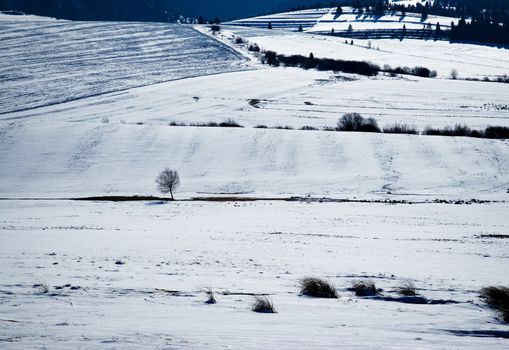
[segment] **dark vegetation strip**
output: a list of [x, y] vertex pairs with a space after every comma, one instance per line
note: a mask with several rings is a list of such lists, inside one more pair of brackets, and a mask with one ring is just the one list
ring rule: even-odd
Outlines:
[[[420, 66], [410, 67], [392, 67], [389, 65], [379, 66], [370, 62], [362, 61], [352, 61], [335, 59], [317, 58], [311, 53], [308, 57], [300, 55], [292, 55], [288, 56], [279, 54], [273, 51], [262, 51], [261, 62], [276, 67], [282, 66], [285, 67], [296, 67], [304, 69], [315, 69], [319, 71], [330, 71], [348, 73], [369, 76], [375, 76], [381, 73], [385, 73], [391, 76], [404, 75], [416, 76], [426, 78], [437, 78], [437, 71]], [[466, 78], [462, 80], [473, 81], [499, 83], [509, 83], [509, 76], [503, 75], [493, 78], [485, 77], [481, 79], [477, 78]], [[249, 46], [249, 51], [260, 52], [260, 47], [255, 44]]]
[[329, 71], [340, 72], [370, 76], [375, 76], [382, 72], [392, 74], [402, 74], [430, 78], [436, 78], [437, 72], [424, 67], [417, 66], [413, 68], [405, 67], [400, 67], [392, 68], [387, 65], [382, 68], [375, 64], [364, 61], [356, 61], [322, 58], [317, 58], [311, 53], [308, 57], [301, 55], [292, 55], [288, 56], [277, 53], [273, 51], [264, 51], [261, 58], [262, 63], [277, 67], [281, 66], [288, 67], [298, 67], [304, 69], [315, 69], [319, 71]]
[[[421, 135], [436, 136], [467, 137], [490, 139], [509, 139], [509, 128], [500, 126], [490, 126], [483, 130], [474, 130], [465, 125], [458, 124], [453, 127], [438, 128], [428, 127], [420, 133], [415, 127], [405, 124], [395, 124], [384, 127], [383, 129], [379, 127], [377, 121], [373, 118], [365, 118], [357, 113], [349, 113], [344, 115], [339, 120], [336, 127], [325, 127], [321, 129], [310, 126], [303, 126], [298, 130], [307, 131], [323, 131], [346, 132], [362, 132], [392, 134]], [[233, 119], [228, 119], [220, 123], [213, 122], [188, 124], [181, 122], [172, 122], [168, 125], [183, 127], [187, 126], [198, 127], [215, 127], [238, 128], [244, 128]], [[258, 125], [254, 128], [262, 129], [295, 130], [290, 126], [279, 126], [269, 127], [265, 125]], [[258, 104], [259, 100], [251, 100], [250, 103], [254, 108], [259, 108]]]
[[133, 196], [99, 196], [87, 197], [65, 198], [0, 198], [0, 201], [72, 201], [113, 202], [117, 203], [122, 202], [216, 202], [255, 202], [270, 201], [293, 202], [320, 203], [351, 203], [374, 204], [406, 204], [410, 205], [425, 204], [439, 204], [464, 205], [502, 203], [508, 203], [504, 200], [482, 200], [478, 199], [462, 200], [447, 200], [441, 199], [414, 201], [406, 200], [382, 199], [367, 199], [363, 200], [359, 199], [334, 198], [324, 197], [303, 197], [299, 196], [285, 197], [252, 197], [222, 196], [194, 197], [187, 199], [172, 200], [172, 198], [151, 196], [141, 196], [135, 195]]

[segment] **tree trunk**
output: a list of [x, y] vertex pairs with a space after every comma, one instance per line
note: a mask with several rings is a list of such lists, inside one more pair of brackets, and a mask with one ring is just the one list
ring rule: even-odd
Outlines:
[[172, 190], [170, 190], [171, 198], [172, 202], [174, 200], [174, 196], [173, 195]]

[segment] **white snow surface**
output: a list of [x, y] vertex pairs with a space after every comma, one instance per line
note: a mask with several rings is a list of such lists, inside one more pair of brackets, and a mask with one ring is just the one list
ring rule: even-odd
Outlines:
[[[409, 349], [508, 349], [509, 328], [479, 298], [479, 290], [484, 286], [509, 285], [508, 243], [509, 140], [291, 130], [255, 129], [257, 124], [332, 127], [343, 113], [356, 112], [377, 119], [382, 127], [395, 122], [438, 127], [463, 123], [475, 128], [508, 124], [508, 85], [492, 83], [382, 76], [370, 79], [353, 75], [260, 66], [245, 44], [234, 44], [237, 34], [283, 52], [316, 50], [328, 56], [333, 50], [317, 44], [319, 36], [225, 26], [220, 35], [207, 37], [190, 27], [139, 23], [79, 23], [0, 15], [0, 37], [1, 79], [27, 73], [25, 79], [3, 80], [0, 92], [0, 343], [2, 349]], [[447, 68], [448, 47], [466, 50], [459, 75], [497, 75], [506, 68], [504, 49], [387, 40], [392, 63], [407, 50]], [[181, 182], [175, 202], [158, 201], [121, 203], [72, 201], [68, 198], [113, 195], [156, 195], [155, 176], [166, 166], [179, 170]], [[334, 282], [340, 299], [315, 299], [299, 296], [298, 280], [308, 275]], [[347, 287], [359, 279], [371, 279], [383, 290], [378, 298], [356, 297]], [[416, 284], [418, 293], [434, 304], [407, 304], [394, 290], [408, 279]], [[188, 123], [219, 121], [232, 117], [246, 128], [214, 128], [167, 125], [172, 121]], [[254, 294], [267, 294], [275, 304], [277, 314], [257, 314], [250, 310]], [[322, 199], [409, 200], [415, 204], [332, 202]], [[433, 199], [466, 200], [473, 198], [494, 201], [462, 205], [432, 203]], [[345, 56], [361, 60], [375, 50], [336, 45], [359, 52]], [[218, 304], [205, 305], [205, 288], [213, 288]], [[192, 201], [190, 197], [231, 197], [228, 202]], [[112, 40], [125, 55], [116, 56], [108, 41]], [[80, 68], [91, 84], [79, 85]], [[312, 197], [298, 201], [275, 200], [292, 196]], [[260, 201], [239, 201], [237, 197], [272, 198]], [[407, 57], [401, 60], [417, 66], [421, 61]], [[42, 293], [37, 284], [47, 284], [49, 293]], [[135, 75], [120, 73], [120, 66]], [[144, 38], [134, 44], [137, 32]], [[208, 28], [196, 27], [208, 35]]]
[[223, 194], [257, 196], [278, 196], [307, 195], [340, 198], [407, 198], [432, 199], [436, 198], [457, 199], [507, 199], [509, 164], [509, 141], [464, 138], [313, 131], [222, 128], [207, 128], [91, 123], [50, 122], [33, 120], [28, 122], [11, 122], [1, 129], [0, 158], [5, 166], [0, 169], [0, 197], [75, 197], [107, 194], [112, 195], [156, 194], [154, 180], [160, 169], [167, 166], [178, 169], [181, 176], [180, 197]]
[[[493, 336], [508, 336], [508, 330], [478, 298], [478, 290], [486, 285], [507, 284], [509, 272], [508, 240], [478, 237], [482, 234], [508, 233], [507, 204], [492, 204], [465, 206], [431, 204], [413, 205], [260, 202], [256, 203], [177, 203], [162, 205], [139, 203], [110, 204], [57, 201], [2, 201], [0, 231], [0, 342], [2, 349], [68, 348], [99, 349], [338, 349], [507, 349], [508, 339]], [[457, 303], [438, 305], [413, 305], [400, 302], [357, 297], [347, 289], [353, 281], [368, 278], [375, 281], [385, 297], [398, 297], [393, 290], [406, 280], [414, 280], [420, 295], [432, 300], [452, 301]], [[309, 275], [324, 278], [335, 284], [341, 299], [316, 299], [299, 296], [298, 280]], [[257, 314], [249, 311], [253, 298], [242, 293], [269, 294], [275, 305], [277, 314]], [[210, 287], [216, 292], [217, 305], [206, 305], [204, 289]], [[42, 294], [33, 284], [48, 283], [50, 293]]]
[[213, 39], [196, 31], [192, 27], [172, 24], [115, 22], [80, 22], [51, 20], [37, 17], [30, 21], [22, 16], [10, 16], [2, 15], [0, 22], [0, 114], [43, 106], [58, 104], [73, 100], [160, 82], [196, 76], [246, 69], [243, 58], [235, 51]]
[[346, 113], [357, 112], [366, 117], [373, 117], [383, 126], [399, 123], [412, 125], [423, 131], [427, 126], [440, 127], [452, 126], [458, 123], [465, 124], [472, 128], [482, 129], [490, 125], [509, 126], [508, 88], [506, 84], [415, 78], [392, 78], [380, 76], [374, 79], [353, 75], [301, 70], [294, 68], [268, 68], [263, 66], [256, 70], [193, 78], [175, 81], [72, 101], [68, 103], [1, 115], [0, 120], [7, 122], [18, 120], [37, 119], [72, 122], [100, 122], [106, 116], [111, 123], [162, 125], [166, 126], [171, 122], [189, 123], [220, 122], [227, 118], [233, 118], [245, 127], [287, 125], [296, 128], [311, 126], [319, 128], [335, 126], [340, 116]]

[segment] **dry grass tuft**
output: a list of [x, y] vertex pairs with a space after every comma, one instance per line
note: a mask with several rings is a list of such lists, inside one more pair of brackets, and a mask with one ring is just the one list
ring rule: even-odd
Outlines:
[[378, 290], [376, 287], [375, 283], [371, 280], [359, 280], [354, 282], [353, 281], [351, 290], [354, 291], [356, 296], [375, 296], [379, 294]]
[[48, 294], [50, 290], [50, 288], [48, 284], [45, 282], [41, 281], [39, 282], [33, 286], [33, 287], [38, 289], [39, 293], [44, 294]]
[[414, 283], [410, 281], [407, 281], [403, 283], [398, 287], [397, 286], [396, 290], [400, 295], [407, 296], [415, 296], [417, 295], [416, 288]]
[[276, 313], [276, 311], [272, 301], [267, 297], [263, 296], [255, 296], [254, 299], [251, 309], [253, 311], [259, 313]]
[[500, 286], [497, 287], [493, 286], [492, 287], [488, 287], [481, 289], [480, 296], [486, 304], [500, 312], [504, 321], [509, 323], [509, 288]]
[[322, 279], [311, 277], [305, 277], [299, 281], [300, 285], [300, 294], [312, 297], [319, 298], [338, 298], [339, 296], [334, 285], [327, 281]]
[[207, 304], [216, 304], [217, 302], [215, 298], [215, 296], [213, 290], [210, 288], [208, 288], [205, 292], [208, 298], [205, 302]]

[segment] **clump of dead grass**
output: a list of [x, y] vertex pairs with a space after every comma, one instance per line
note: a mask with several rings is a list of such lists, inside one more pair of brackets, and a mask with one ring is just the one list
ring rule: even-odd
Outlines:
[[253, 312], [262, 313], [276, 313], [276, 310], [273, 303], [268, 297], [264, 296], [255, 296], [253, 302], [251, 309]]
[[303, 295], [318, 298], [338, 298], [339, 296], [334, 285], [327, 281], [319, 278], [311, 277], [305, 277], [299, 281], [300, 287], [300, 294]]
[[416, 296], [417, 294], [416, 288], [415, 284], [411, 281], [405, 281], [407, 282], [403, 282], [400, 286], [396, 288], [397, 293], [404, 296]]
[[379, 294], [379, 292], [374, 281], [370, 280], [357, 280], [352, 283], [352, 288], [351, 286], [350, 290], [354, 291], [356, 296], [375, 296]]
[[488, 305], [500, 313], [504, 321], [509, 323], [509, 288], [500, 286], [490, 286], [482, 289], [480, 293], [480, 298]]

